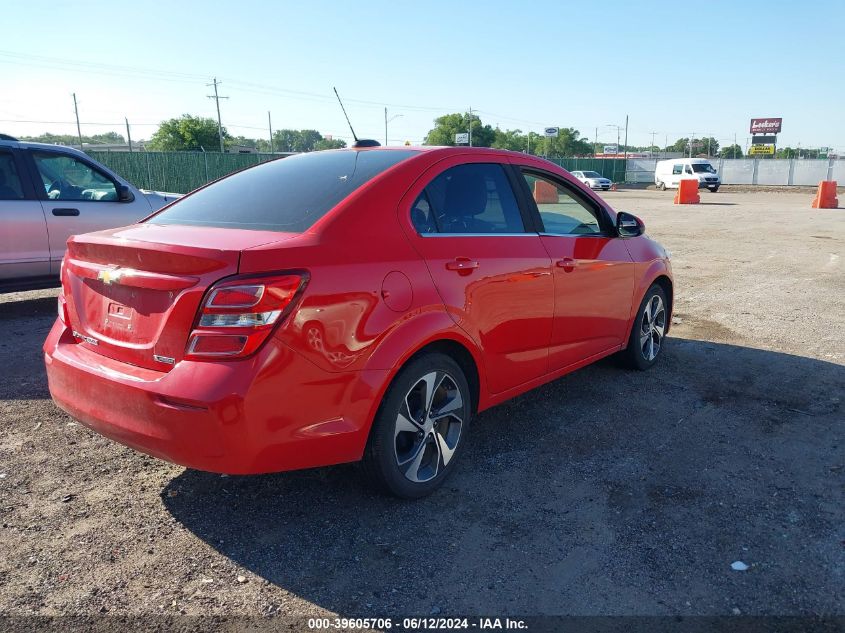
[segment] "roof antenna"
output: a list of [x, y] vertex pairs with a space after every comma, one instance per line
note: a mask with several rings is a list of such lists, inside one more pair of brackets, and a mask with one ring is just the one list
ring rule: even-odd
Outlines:
[[371, 139], [361, 139], [360, 141], [355, 133], [340, 97], [335, 87], [332, 87], [341, 107], [350, 129], [354, 140], [353, 148], [374, 147], [380, 146], [380, 143]]

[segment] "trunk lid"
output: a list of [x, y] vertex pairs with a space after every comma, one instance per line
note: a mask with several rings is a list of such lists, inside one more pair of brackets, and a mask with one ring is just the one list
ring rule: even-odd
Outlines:
[[241, 250], [288, 239], [294, 235], [275, 232], [154, 224], [146, 223], [129, 227], [74, 236], [69, 240], [67, 254], [63, 263], [62, 282], [71, 327], [81, 344], [98, 353], [113, 359], [151, 369], [167, 371], [182, 358], [201, 301], [208, 287], [218, 280], [238, 273]]

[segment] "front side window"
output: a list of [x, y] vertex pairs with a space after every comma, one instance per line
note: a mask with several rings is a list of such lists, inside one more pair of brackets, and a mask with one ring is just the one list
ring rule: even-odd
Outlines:
[[201, 226], [289, 232], [304, 232], [354, 191], [389, 168], [416, 154], [416, 150], [364, 150], [360, 151], [323, 151], [301, 154], [264, 163], [227, 177], [179, 200], [147, 221], [156, 224]]
[[602, 233], [602, 228], [597, 215], [598, 211], [594, 209], [586, 202], [575, 196], [566, 188], [552, 180], [532, 172], [522, 172], [539, 212], [543, 227], [543, 232], [558, 235], [593, 235]]
[[48, 199], [60, 201], [118, 201], [116, 184], [105, 175], [81, 161], [71, 156], [48, 152], [34, 152], [33, 157]]
[[697, 173], [715, 173], [715, 169], [708, 163], [697, 163], [692, 165], [693, 171]]
[[681, 164], [675, 164], [673, 167], [672, 174], [674, 175], [678, 175], [683, 173], [683, 165]]
[[21, 181], [16, 168], [14, 158], [10, 152], [0, 152], [0, 200], [15, 200], [24, 199], [23, 190]]
[[454, 234], [486, 234], [523, 233], [525, 229], [517, 202], [506, 173], [500, 164], [476, 163], [452, 167], [435, 178], [417, 199], [411, 209], [411, 219], [419, 234], [435, 233]]

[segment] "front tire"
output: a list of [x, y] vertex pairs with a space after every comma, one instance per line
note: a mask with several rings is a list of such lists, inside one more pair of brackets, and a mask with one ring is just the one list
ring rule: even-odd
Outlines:
[[662, 191], [666, 191], [666, 187], [667, 189], [665, 182], [659, 182], [658, 187], [658, 189]]
[[439, 353], [428, 353], [414, 359], [399, 372], [386, 393], [373, 423], [363, 460], [364, 471], [377, 487], [395, 496], [408, 499], [420, 498], [428, 495], [441, 486], [452, 471], [472, 414], [472, 400], [467, 380], [459, 365], [449, 356]]
[[646, 293], [638, 309], [626, 349], [622, 353], [622, 358], [625, 364], [632, 369], [645, 370], [653, 366], [656, 362], [664, 346], [669, 315], [667, 298], [665, 292], [659, 284], [653, 284]]
[[713, 187], [711, 187], [710, 190], [713, 194], [714, 193], [718, 192], [719, 187], [717, 186]]

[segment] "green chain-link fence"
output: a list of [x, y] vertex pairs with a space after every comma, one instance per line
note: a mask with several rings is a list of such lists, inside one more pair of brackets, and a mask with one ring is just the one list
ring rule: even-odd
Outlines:
[[621, 183], [625, 181], [626, 167], [626, 159], [584, 158], [562, 158], [560, 159], [547, 159], [569, 171], [594, 171], [616, 183]]
[[277, 154], [226, 154], [206, 152], [120, 152], [86, 151], [91, 158], [105, 165], [139, 188], [178, 193], [186, 193], [211, 181], [238, 170], [263, 162], [282, 157]]
[[[225, 154], [208, 152], [110, 152], [88, 150], [87, 154], [110, 168], [140, 188], [177, 193], [186, 193], [211, 181], [241, 169], [283, 156], [278, 154]], [[624, 182], [627, 162], [623, 159], [581, 158], [549, 159], [567, 170], [595, 171], [615, 182]]]

